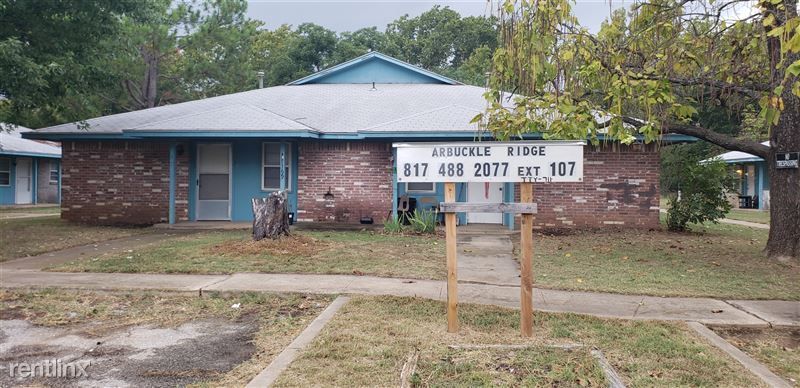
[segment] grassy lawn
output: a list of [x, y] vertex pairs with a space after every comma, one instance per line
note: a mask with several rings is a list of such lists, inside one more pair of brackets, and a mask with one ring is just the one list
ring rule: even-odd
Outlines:
[[[663, 296], [702, 296], [722, 298], [800, 300], [800, 268], [768, 261], [761, 253], [769, 231], [727, 224], [695, 226], [691, 233], [674, 233], [663, 231], [576, 231], [566, 235], [536, 234], [534, 271], [536, 287]], [[67, 263], [48, 270], [82, 272], [181, 273], [231, 273], [238, 272], [356, 274], [427, 279], [445, 279], [445, 247], [442, 239], [422, 236], [404, 236], [358, 231], [300, 231], [292, 238], [279, 241], [251, 242], [246, 231], [218, 231], [176, 237], [126, 253], [111, 253]]]
[[[752, 222], [765, 224], [769, 224], [770, 220], [770, 215], [769, 211], [765, 211], [741, 209], [731, 209], [725, 218], [736, 220]], [[661, 197], [660, 200], [660, 209], [669, 209], [667, 198]]]
[[768, 261], [762, 253], [769, 232], [765, 230], [727, 224], [695, 226], [690, 233], [675, 233], [664, 231], [577, 231], [568, 235], [537, 234], [534, 238], [535, 251], [534, 264], [535, 286], [548, 288], [666, 296], [702, 296], [724, 298], [800, 300], [800, 268]]
[[795, 385], [800, 381], [800, 328], [770, 328], [766, 329], [752, 328], [713, 328], [717, 333], [738, 348], [764, 364], [772, 371]]
[[102, 256], [83, 259], [52, 268], [49, 270], [66, 271], [157, 273], [223, 273], [246, 272], [340, 274], [362, 274], [392, 277], [408, 277], [424, 279], [445, 279], [446, 273], [443, 241], [435, 237], [387, 235], [379, 233], [356, 231], [301, 231], [294, 233], [292, 237], [276, 241], [266, 240], [252, 242], [248, 231], [214, 231], [173, 238], [132, 252], [118, 254], [110, 253]]
[[[400, 373], [410, 356], [418, 352], [416, 372], [409, 380], [418, 386], [605, 386], [603, 375], [587, 351], [593, 347], [599, 348], [629, 386], [760, 386], [759, 381], [715, 348], [705, 342], [682, 324], [674, 323], [611, 320], [567, 314], [535, 314], [535, 339], [524, 339], [519, 336], [519, 311], [495, 307], [471, 305], [460, 305], [461, 330], [458, 334], [446, 334], [445, 305], [441, 302], [409, 298], [354, 297], [327, 325], [311, 345], [278, 379], [276, 386], [398, 386]], [[474, 349], [464, 345], [528, 345], [520, 349], [491, 347]], [[550, 347], [559, 344], [582, 344], [586, 347], [570, 351]]]
[[21, 257], [36, 255], [47, 252], [113, 239], [131, 236], [148, 232], [148, 229], [136, 228], [122, 228], [82, 225], [70, 223], [55, 217], [43, 217], [39, 218], [15, 219], [0, 219], [0, 261]]
[[[176, 294], [148, 292], [114, 293], [75, 292], [62, 290], [16, 291], [0, 290], [0, 319], [24, 319], [38, 326], [71, 329], [72, 333], [96, 337], [115, 335], [125, 335], [125, 329], [150, 325], [166, 328], [175, 328], [185, 323], [200, 320], [218, 319], [222, 322], [241, 323], [256, 322], [255, 332], [248, 332], [255, 347], [253, 357], [224, 374], [215, 375], [203, 386], [243, 386], [270, 363], [272, 359], [290, 343], [332, 300], [331, 296], [288, 294], [246, 293], [224, 296], [209, 294], [203, 298]], [[212, 365], [215, 357], [222, 355], [207, 355]], [[240, 303], [239, 308], [235, 309], [230, 306]], [[192, 373], [193, 371], [179, 371], [175, 373]]]
[[737, 209], [733, 209], [727, 214], [726, 218], [736, 220], [745, 221], [763, 224], [770, 224], [770, 215], [769, 211], [747, 210]]
[[32, 214], [33, 215], [56, 215], [60, 214], [60, 207], [56, 205], [52, 206], [44, 206], [26, 207], [22, 208], [18, 207], [0, 207], [0, 219], [17, 217], [20, 215]]

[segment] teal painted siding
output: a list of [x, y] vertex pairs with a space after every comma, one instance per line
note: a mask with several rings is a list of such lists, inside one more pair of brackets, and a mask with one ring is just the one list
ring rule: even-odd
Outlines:
[[314, 80], [310, 83], [333, 84], [367, 84], [373, 82], [387, 84], [443, 84], [444, 82], [416, 71], [393, 64], [378, 58], [371, 58]]
[[10, 180], [9, 185], [5, 186], [0, 186], [0, 205], [11, 205], [15, 203], [15, 158], [7, 156], [0, 156], [0, 158], [4, 158], [9, 159], [10, 165]]
[[[262, 146], [264, 142], [233, 142], [233, 174], [232, 179], [233, 185], [231, 217], [233, 221], [252, 221], [253, 217], [251, 201], [254, 198], [264, 198], [273, 191], [262, 190]], [[291, 180], [290, 186], [291, 190], [289, 196], [289, 212], [296, 212], [297, 196], [297, 150], [295, 144], [290, 144], [287, 149], [291, 149], [291, 175], [287, 178]]]
[[[232, 148], [232, 166], [231, 221], [252, 221], [253, 217], [251, 199], [265, 197], [272, 191], [266, 191], [261, 189], [262, 169], [262, 141], [227, 141], [219, 140], [214, 143], [230, 143]], [[190, 153], [189, 157], [190, 161], [189, 166], [190, 181], [189, 188], [189, 220], [196, 221], [197, 179], [197, 162], [196, 143], [187, 146]], [[295, 144], [288, 144], [291, 154], [291, 175], [289, 176], [291, 189], [289, 196], [289, 204], [290, 212], [296, 212], [297, 204], [297, 148]]]
[[188, 199], [188, 217], [190, 221], [196, 221], [196, 197], [198, 180], [197, 175], [197, 162], [196, 158], [197, 152], [197, 144], [193, 142], [185, 145], [185, 152], [188, 152], [189, 162], [189, 176]]
[[[416, 199], [416, 203], [417, 209], [428, 210], [437, 207], [440, 202], [444, 202], [444, 183], [435, 183], [435, 193], [409, 193], [409, 197]], [[456, 202], [466, 202], [466, 183], [456, 183]], [[406, 183], [397, 183], [397, 189], [398, 197], [406, 194]], [[458, 213], [457, 215], [459, 224], [463, 225], [466, 224], [466, 213]], [[444, 217], [440, 214], [440, 221]]]

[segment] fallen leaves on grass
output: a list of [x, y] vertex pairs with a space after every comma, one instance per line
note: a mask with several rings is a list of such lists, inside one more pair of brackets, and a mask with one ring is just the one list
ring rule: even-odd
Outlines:
[[292, 235], [275, 240], [269, 239], [264, 239], [259, 241], [231, 239], [211, 246], [206, 249], [208, 253], [217, 255], [226, 256], [258, 255], [266, 253], [279, 256], [307, 256], [316, 254], [328, 248], [330, 243], [307, 236], [301, 235]]

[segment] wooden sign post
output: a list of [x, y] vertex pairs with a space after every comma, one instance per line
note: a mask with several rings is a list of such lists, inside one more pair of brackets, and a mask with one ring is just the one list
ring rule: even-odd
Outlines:
[[[393, 144], [397, 150], [397, 172], [398, 182], [444, 182], [444, 201], [439, 206], [439, 211], [445, 214], [447, 271], [447, 332], [456, 333], [459, 327], [457, 312], [458, 301], [457, 290], [457, 238], [456, 225], [457, 213], [502, 213], [521, 214], [520, 269], [521, 334], [525, 337], [533, 336], [533, 221], [537, 208], [533, 200], [533, 183], [570, 182], [581, 182], [583, 178], [583, 142], [555, 141], [521, 141], [515, 142], [429, 143]], [[484, 203], [466, 203], [456, 202], [456, 182], [461, 183], [486, 182], [515, 182], [520, 184], [520, 202]]]
[[[445, 212], [446, 246], [447, 270], [447, 331], [451, 333], [456, 333], [458, 329], [457, 305], [458, 301], [457, 292], [457, 257], [456, 212]], [[455, 191], [455, 183], [445, 183], [445, 193], [444, 197], [446, 202], [455, 202], [456, 198]]]
[[[533, 213], [522, 213], [521, 218], [520, 243], [520, 271], [521, 287], [520, 291], [521, 311], [521, 318], [520, 325], [522, 337], [532, 337], [533, 333], [533, 298], [532, 294], [533, 278], [532, 268], [533, 246]], [[520, 203], [533, 203], [533, 183], [520, 183]]]

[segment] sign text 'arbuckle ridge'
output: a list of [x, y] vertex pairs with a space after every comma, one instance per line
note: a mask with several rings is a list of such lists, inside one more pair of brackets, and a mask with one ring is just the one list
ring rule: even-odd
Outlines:
[[397, 151], [397, 176], [399, 182], [581, 182], [583, 178], [583, 152], [584, 142], [576, 141], [520, 141], [518, 142], [478, 142], [393, 144]]

